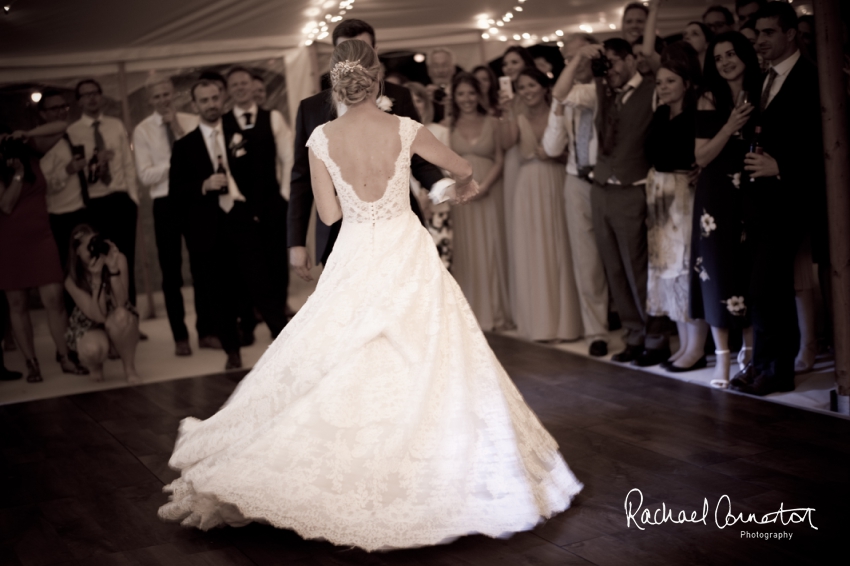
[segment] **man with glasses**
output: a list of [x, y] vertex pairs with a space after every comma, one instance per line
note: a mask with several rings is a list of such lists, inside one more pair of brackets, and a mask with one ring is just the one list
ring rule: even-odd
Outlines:
[[713, 32], [715, 36], [730, 31], [735, 31], [735, 19], [732, 13], [726, 7], [719, 5], [708, 7], [702, 18], [705, 25]]
[[[88, 191], [84, 150], [83, 146], [74, 146], [66, 133], [41, 159], [40, 165], [47, 182], [47, 204], [51, 229], [58, 247], [62, 267], [67, 270], [67, 260], [71, 232], [75, 226], [90, 222], [85, 204], [84, 191]], [[70, 106], [62, 92], [54, 89], [43, 91], [38, 107], [41, 118], [44, 122], [68, 121]]]
[[134, 274], [137, 218], [139, 202], [135, 167], [126, 130], [121, 120], [104, 115], [105, 101], [100, 83], [92, 79], [84, 79], [76, 85], [75, 94], [83, 112], [82, 117], [68, 127], [67, 132], [72, 145], [82, 146], [86, 165], [86, 186], [82, 193], [93, 226], [106, 238], [112, 241], [127, 258], [129, 275], [129, 297], [132, 304], [136, 303], [136, 291]]

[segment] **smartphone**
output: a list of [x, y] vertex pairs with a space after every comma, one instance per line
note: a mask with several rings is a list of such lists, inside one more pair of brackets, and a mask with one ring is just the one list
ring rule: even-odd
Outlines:
[[499, 87], [500, 91], [504, 91], [508, 94], [509, 98], [513, 98], [513, 88], [511, 79], [507, 76], [500, 76], [499, 79]]

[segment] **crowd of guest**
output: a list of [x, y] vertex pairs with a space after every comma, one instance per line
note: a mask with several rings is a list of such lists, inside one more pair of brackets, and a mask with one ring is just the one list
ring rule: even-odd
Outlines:
[[[447, 48], [434, 50], [427, 60], [430, 85], [394, 80], [409, 87], [425, 123], [446, 143], [472, 163], [483, 194], [470, 205], [453, 207], [439, 218], [439, 226], [452, 226], [449, 235], [432, 233], [484, 329], [515, 328], [521, 336], [538, 341], [569, 341], [584, 337], [592, 356], [608, 354], [608, 330], [619, 321], [627, 347], [612, 359], [644, 366], [663, 364], [669, 372], [684, 372], [707, 367], [706, 346], [710, 334], [716, 360], [712, 385], [758, 394], [794, 389], [794, 373], [811, 370], [816, 358], [813, 262], [827, 266], [821, 136], [811, 17], [799, 18], [788, 3], [738, 0], [735, 14], [721, 5], [708, 8], [700, 21], [688, 22], [679, 41], [661, 42], [655, 32], [661, 1], [625, 6], [621, 36], [600, 42], [590, 34], [577, 34], [564, 41], [565, 69], [553, 84], [524, 47], [511, 46], [502, 57], [502, 74], [511, 80], [503, 89], [488, 66], [463, 73]], [[733, 378], [731, 348], [738, 342], [737, 369]], [[678, 333], [678, 349], [671, 353], [669, 337]]]
[[[74, 96], [83, 116], [69, 123], [70, 104], [61, 90], [46, 90], [37, 104], [44, 124], [27, 132], [2, 131], [0, 191], [0, 288], [5, 294], [0, 320], [4, 337], [6, 322], [10, 320], [13, 337], [26, 360], [27, 382], [43, 381], [33, 342], [33, 331], [28, 310], [28, 289], [38, 288], [62, 371], [102, 381], [105, 359], [121, 359], [127, 381], [136, 384], [135, 352], [140, 337], [134, 272], [140, 183], [148, 189], [153, 203], [154, 232], [166, 309], [177, 356], [192, 356], [182, 292], [182, 241], [186, 240], [195, 294], [196, 327], [199, 347], [225, 350], [227, 370], [242, 367], [240, 347], [252, 344], [259, 315], [275, 337], [287, 323], [288, 264], [286, 258], [287, 203], [280, 192], [291, 167], [292, 142], [290, 129], [279, 112], [262, 108], [266, 95], [263, 79], [243, 67], [232, 67], [225, 76], [212, 72], [202, 73], [189, 92], [197, 114], [176, 111], [172, 78], [152, 74], [145, 85], [153, 112], [136, 126], [131, 139], [121, 120], [104, 114], [106, 100], [99, 82], [89, 78], [76, 84]], [[21, 379], [22, 375], [0, 364], [0, 380]]]
[[[662, 0], [625, 6], [620, 36], [600, 41], [591, 34], [576, 34], [563, 41], [564, 71], [556, 78], [522, 46], [509, 46], [501, 60], [501, 78], [487, 65], [464, 72], [449, 49], [435, 48], [427, 57], [429, 84], [410, 82], [398, 72], [388, 76], [383, 89], [393, 113], [418, 118], [437, 138], [470, 162], [481, 191], [472, 202], [458, 207], [436, 197], [445, 186], [441, 171], [413, 157], [410, 201], [432, 235], [441, 259], [457, 280], [483, 330], [515, 329], [524, 338], [545, 342], [586, 340], [590, 356], [608, 355], [610, 330], [623, 327], [625, 346], [612, 360], [642, 366], [663, 364], [672, 373], [707, 367], [706, 346], [710, 334], [716, 360], [713, 384], [760, 395], [794, 389], [794, 373], [811, 370], [815, 359], [813, 263], [827, 267], [823, 162], [812, 19], [799, 18], [788, 3], [738, 0], [735, 13], [716, 5], [683, 28], [680, 41], [664, 42], [655, 33]], [[237, 66], [224, 77], [204, 75], [190, 90], [198, 115], [180, 114], [171, 107], [173, 85], [166, 77], [148, 82], [154, 113], [135, 129], [133, 156], [120, 121], [103, 116], [100, 86], [92, 80], [79, 83], [76, 94], [85, 115], [71, 126], [62, 122], [68, 108], [61, 96], [46, 93], [40, 104], [46, 125], [26, 136], [44, 157], [21, 162], [2, 177], [0, 232], [17, 230], [16, 214], [40, 215], [39, 235], [30, 239], [57, 257], [51, 272], [0, 280], [8, 298], [15, 337], [37, 373], [26, 322], [24, 289], [38, 287], [48, 309], [62, 371], [99, 373], [102, 361], [112, 348], [124, 361], [128, 379], [135, 379], [130, 345], [138, 338], [132, 256], [137, 198], [135, 171], [154, 199], [155, 230], [167, 309], [178, 356], [191, 354], [183, 312], [180, 239], [185, 238], [189, 250], [201, 347], [221, 347], [228, 353], [227, 368], [240, 367], [238, 347], [251, 341], [257, 310], [275, 337], [286, 323], [287, 245], [291, 265], [302, 278], [311, 279], [306, 237], [312, 202], [306, 142], [313, 128], [346, 110], [330, 104], [326, 91], [301, 102], [295, 128], [289, 211], [280, 191], [277, 163], [287, 166], [293, 145], [281, 115], [258, 108], [255, 96], [263, 90], [247, 70]], [[359, 38], [376, 47], [375, 29], [360, 20], [343, 20], [334, 31], [332, 43]], [[317, 224], [316, 261], [326, 262], [340, 227]], [[47, 210], [16, 212], [15, 198], [47, 192]], [[732, 378], [732, 348], [738, 343], [738, 373]], [[94, 254], [91, 241], [107, 243], [101, 255]], [[678, 334], [678, 350], [669, 349], [672, 332]], [[235, 108], [222, 113], [228, 95]], [[56, 289], [64, 277], [66, 296]]]

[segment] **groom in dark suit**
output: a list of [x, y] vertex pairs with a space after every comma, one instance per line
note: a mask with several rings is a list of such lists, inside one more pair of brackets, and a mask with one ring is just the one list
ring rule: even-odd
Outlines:
[[[310, 280], [310, 261], [306, 247], [307, 234], [313, 200], [308, 150], [305, 144], [315, 128], [336, 118], [337, 110], [331, 94], [331, 89], [327, 89], [318, 94], [301, 101], [297, 114], [295, 138], [294, 161], [291, 177], [290, 201], [288, 211], [288, 242], [290, 262], [298, 275], [306, 280]], [[334, 47], [344, 40], [359, 39], [375, 47], [375, 33], [373, 27], [361, 20], [351, 19], [341, 21], [333, 31]], [[392, 103], [391, 112], [396, 115], [408, 117], [420, 121], [409, 91], [405, 88], [385, 81], [382, 92]], [[451, 180], [446, 179], [438, 168], [414, 154], [411, 163], [412, 174], [425, 188], [434, 189], [438, 183], [452, 184]], [[341, 221], [329, 227], [316, 218], [316, 259], [324, 264], [328, 258], [340, 229]], [[422, 218], [417, 202], [411, 196], [411, 206], [418, 217]]]
[[762, 130], [759, 138], [764, 150], [764, 154], [748, 153], [745, 160], [745, 167], [755, 181], [745, 188], [747, 237], [753, 247], [754, 262], [749, 300], [754, 329], [754, 353], [752, 363], [730, 381], [733, 389], [757, 395], [794, 390], [794, 361], [799, 343], [795, 308], [794, 265], [796, 254], [805, 236], [810, 233], [817, 203], [822, 202], [820, 195], [824, 190], [824, 169], [817, 69], [800, 52], [797, 46], [797, 16], [792, 6], [784, 2], [770, 2], [755, 15], [758, 37], [756, 48], [771, 66], [762, 86], [760, 123]]

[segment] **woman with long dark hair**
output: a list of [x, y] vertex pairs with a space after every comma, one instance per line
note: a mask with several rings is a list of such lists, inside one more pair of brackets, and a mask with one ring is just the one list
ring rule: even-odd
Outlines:
[[512, 200], [508, 201], [508, 215], [513, 217], [513, 230], [507, 235], [514, 248], [512, 269], [515, 279], [513, 314], [519, 335], [529, 339], [540, 341], [565, 341], [578, 339], [583, 333], [577, 289], [573, 273], [571, 254], [567, 232], [562, 190], [565, 180], [564, 162], [551, 159], [540, 144], [547, 125], [551, 100], [551, 83], [548, 77], [535, 67], [521, 70], [517, 83], [517, 96], [522, 100], [525, 111], [516, 118], [518, 134], [515, 142], [521, 159], [516, 185]]
[[690, 21], [687, 25], [683, 33], [683, 40], [693, 47], [696, 52], [698, 58], [700, 69], [704, 68], [705, 61], [709, 46], [714, 38], [714, 33], [704, 23], [696, 21]]
[[517, 117], [527, 110], [522, 98], [517, 95], [517, 81], [522, 70], [536, 68], [532, 55], [526, 48], [514, 45], [508, 48], [502, 58], [502, 74], [511, 79], [512, 93], [499, 89], [498, 96], [500, 119], [499, 128], [500, 144], [505, 151], [503, 172], [504, 214], [505, 231], [507, 235], [508, 275], [508, 285], [512, 313], [517, 300], [515, 295], [516, 277], [514, 270], [514, 248], [512, 240], [514, 214], [512, 208], [521, 159], [517, 142], [519, 131], [517, 127]]
[[486, 65], [479, 65], [473, 69], [471, 73], [478, 81], [480, 85], [481, 95], [481, 104], [490, 115], [497, 117], [501, 115], [499, 108], [498, 79], [492, 69]]
[[747, 305], [750, 274], [743, 220], [742, 190], [749, 179], [743, 172], [745, 155], [755, 132], [755, 106], [760, 98], [762, 82], [758, 58], [750, 41], [739, 32], [727, 32], [717, 36], [709, 48], [704, 70], [704, 93], [698, 103], [695, 151], [696, 162], [702, 169], [696, 188], [692, 235], [691, 288], [691, 316], [695, 319], [705, 319], [710, 326], [716, 347], [716, 362], [713, 386], [728, 387], [731, 356], [728, 343], [729, 329], [743, 328], [744, 345], [738, 356], [738, 363], [743, 367], [748, 363], [752, 352], [752, 330]]
[[647, 156], [651, 165], [646, 182], [648, 266], [647, 314], [651, 316], [667, 316], [678, 325], [679, 350], [668, 359], [667, 367], [670, 372], [682, 372], [705, 367], [706, 361], [703, 352], [707, 328], [704, 322], [691, 319], [689, 315], [690, 260], [691, 234], [693, 218], [694, 188], [690, 178], [694, 163], [694, 146], [696, 110], [701, 71], [697, 51], [688, 43], [681, 41], [668, 46], [662, 54], [660, 67], [656, 75], [656, 88], [659, 104], [651, 123], [646, 143]]
[[488, 115], [483, 103], [484, 93], [479, 82], [472, 74], [458, 73], [453, 77], [451, 91], [451, 149], [470, 162], [473, 169], [473, 178], [479, 183], [480, 193], [472, 203], [453, 209], [454, 235], [454, 262], [452, 272], [470, 304], [482, 329], [487, 330], [502, 329], [509, 326], [511, 319], [507, 283], [506, 236], [504, 232], [503, 215], [502, 171], [504, 156], [499, 140], [497, 120]]
[[133, 384], [141, 382], [135, 367], [135, 352], [139, 337], [139, 315], [129, 300], [129, 273], [127, 259], [111, 241], [102, 238], [90, 225], [78, 225], [72, 232], [69, 253], [69, 271], [64, 285], [76, 305], [71, 315], [66, 337], [69, 349], [78, 352], [81, 361], [90, 369], [92, 381], [104, 381], [103, 364], [107, 357], [111, 341], [122, 361], [127, 382]]

